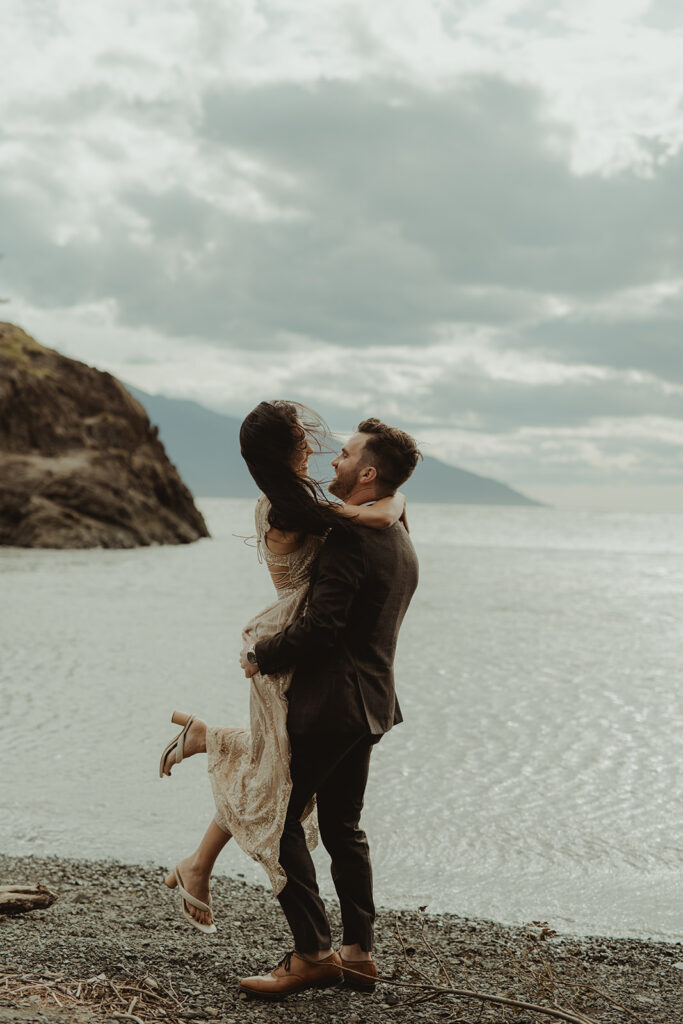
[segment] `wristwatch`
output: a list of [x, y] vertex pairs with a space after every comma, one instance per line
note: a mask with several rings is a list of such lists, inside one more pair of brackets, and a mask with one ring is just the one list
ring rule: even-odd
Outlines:
[[247, 661], [251, 664], [258, 664], [254, 649], [248, 650], [246, 655]]

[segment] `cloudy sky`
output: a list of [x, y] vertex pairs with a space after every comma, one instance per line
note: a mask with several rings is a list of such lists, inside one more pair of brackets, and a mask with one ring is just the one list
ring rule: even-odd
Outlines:
[[370, 413], [411, 428], [429, 453], [517, 486], [535, 497], [581, 508], [683, 509], [683, 14], [678, 0], [343, 0], [101, 0], [4, 0], [0, 142], [0, 295], [9, 298], [0, 314], [33, 333], [41, 342], [111, 371], [150, 392], [193, 398], [217, 410], [240, 416], [263, 397], [293, 397], [312, 404], [339, 430]]

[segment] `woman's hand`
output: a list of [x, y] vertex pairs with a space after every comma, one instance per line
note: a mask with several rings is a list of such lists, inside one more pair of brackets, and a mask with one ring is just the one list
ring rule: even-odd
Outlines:
[[402, 492], [396, 492], [394, 495], [379, 499], [372, 505], [366, 506], [356, 506], [345, 504], [339, 509], [340, 513], [350, 518], [354, 518], [363, 525], [375, 529], [385, 529], [390, 527], [400, 520], [407, 529], [405, 517], [406, 499]]

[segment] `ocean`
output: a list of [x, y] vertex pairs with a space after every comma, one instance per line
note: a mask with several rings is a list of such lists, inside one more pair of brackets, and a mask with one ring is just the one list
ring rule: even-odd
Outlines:
[[[421, 566], [421, 582], [401, 631], [395, 676], [405, 720], [374, 751], [363, 822], [371, 844], [378, 904], [398, 908], [419, 906], [510, 923], [543, 920], [561, 932], [681, 939], [683, 932], [683, 807], [680, 782], [683, 748], [683, 514], [587, 513], [548, 508], [510, 508], [412, 504], [408, 513]], [[0, 549], [0, 850], [11, 855], [52, 855], [172, 864], [193, 848], [213, 814], [203, 756], [176, 767], [170, 780], [157, 778], [160, 750], [176, 730], [169, 717], [175, 707], [226, 725], [248, 725], [248, 685], [238, 666], [241, 626], [274, 595], [268, 574], [247, 539], [253, 532], [253, 502], [211, 498], [199, 502], [214, 537], [188, 546], [115, 551], [53, 551]], [[218, 862], [218, 871], [265, 884], [261, 869], [230, 843]], [[323, 894], [333, 893], [324, 849], [315, 852]]]

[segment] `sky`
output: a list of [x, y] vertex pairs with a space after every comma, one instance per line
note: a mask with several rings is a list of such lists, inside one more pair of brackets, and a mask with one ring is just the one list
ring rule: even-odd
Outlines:
[[534, 498], [577, 509], [683, 511], [683, 13], [677, 0], [372, 0], [165, 0], [4, 0], [3, 88], [0, 97], [0, 254], [0, 318], [18, 323], [42, 343], [114, 373], [148, 392], [195, 399], [213, 409], [240, 417], [263, 398], [291, 397], [313, 406], [340, 432], [371, 414], [411, 430], [427, 453], [515, 486]]

